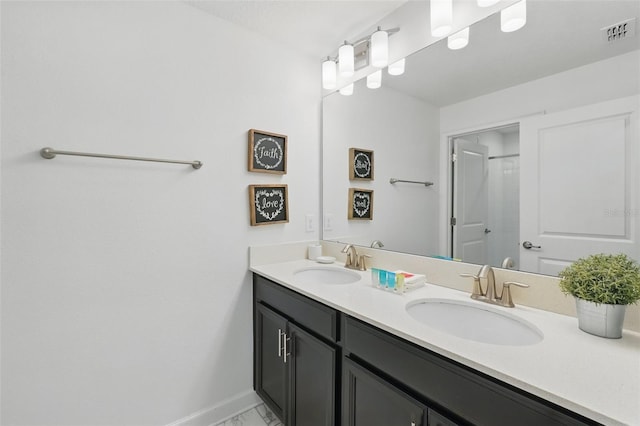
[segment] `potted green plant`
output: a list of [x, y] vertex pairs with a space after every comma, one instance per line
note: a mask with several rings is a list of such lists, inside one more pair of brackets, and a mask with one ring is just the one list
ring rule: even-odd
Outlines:
[[627, 305], [636, 303], [640, 298], [640, 266], [625, 254], [595, 254], [578, 260], [559, 273], [561, 280], [559, 285], [563, 293], [574, 295], [576, 302], [579, 328], [588, 333], [607, 338], [621, 338], [623, 321]]

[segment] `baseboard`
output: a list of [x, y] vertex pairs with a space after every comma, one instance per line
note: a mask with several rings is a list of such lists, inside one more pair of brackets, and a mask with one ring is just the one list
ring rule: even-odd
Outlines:
[[222, 401], [210, 407], [198, 411], [169, 424], [166, 426], [210, 426], [221, 422], [235, 415], [243, 412], [254, 407], [263, 402], [253, 390], [248, 391], [237, 395]]

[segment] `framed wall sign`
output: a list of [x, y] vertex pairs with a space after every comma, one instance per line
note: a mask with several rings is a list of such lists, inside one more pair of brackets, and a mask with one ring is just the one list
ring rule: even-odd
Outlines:
[[349, 188], [349, 194], [348, 198], [349, 202], [348, 207], [348, 219], [373, 220], [373, 190], [354, 188]]
[[350, 148], [349, 153], [349, 180], [374, 180], [374, 151], [355, 148]]
[[285, 223], [289, 222], [288, 211], [288, 188], [286, 184], [266, 185], [249, 185], [250, 216], [251, 226], [279, 223]]
[[287, 152], [287, 136], [253, 129], [249, 130], [248, 171], [281, 174], [286, 174]]

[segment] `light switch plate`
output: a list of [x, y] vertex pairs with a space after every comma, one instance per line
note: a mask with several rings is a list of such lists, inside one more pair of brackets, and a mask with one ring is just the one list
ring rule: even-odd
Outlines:
[[315, 216], [312, 214], [307, 214], [305, 217], [305, 228], [306, 232], [314, 232], [316, 228], [315, 221], [316, 223]]
[[333, 218], [333, 214], [332, 214], [329, 213], [324, 215], [324, 223], [323, 227], [325, 231], [330, 231], [332, 230]]

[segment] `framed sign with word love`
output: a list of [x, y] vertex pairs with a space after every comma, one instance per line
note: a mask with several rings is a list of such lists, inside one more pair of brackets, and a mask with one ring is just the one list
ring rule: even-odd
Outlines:
[[263, 225], [277, 223], [289, 223], [288, 210], [288, 188], [286, 184], [268, 185], [249, 185], [250, 213], [251, 226]]
[[280, 174], [286, 174], [287, 152], [287, 136], [253, 129], [249, 130], [248, 171]]
[[374, 163], [373, 159], [374, 153], [373, 151], [356, 148], [349, 148], [349, 180], [374, 180]]
[[354, 188], [349, 188], [349, 192], [348, 219], [373, 220], [373, 190]]

